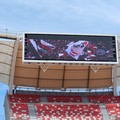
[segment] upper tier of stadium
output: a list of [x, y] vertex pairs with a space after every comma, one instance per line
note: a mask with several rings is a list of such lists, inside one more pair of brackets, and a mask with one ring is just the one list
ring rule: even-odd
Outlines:
[[[67, 64], [65, 65], [61, 65], [57, 64], [49, 66], [46, 72], [43, 71], [40, 64], [26, 64], [22, 63], [22, 43], [21, 38], [17, 36], [13, 36], [6, 34], [0, 34], [0, 39], [1, 37], [0, 44], [0, 82], [7, 84], [9, 87], [9, 93], [12, 94], [15, 89], [19, 87], [25, 87], [25, 88], [29, 87], [37, 89], [62, 89], [62, 90], [74, 88], [81, 88], [90, 90], [94, 89], [98, 89], [113, 88], [113, 91], [114, 95], [117, 95], [117, 88], [120, 84], [120, 64], [114, 65], [100, 65], [100, 66], [97, 72], [94, 72], [90, 64], [85, 65], [79, 64], [81, 65], [71, 65]], [[118, 48], [120, 47], [119, 37], [117, 37], [118, 44]], [[120, 49], [118, 49], [119, 56], [119, 62], [120, 60]], [[93, 67], [95, 66], [94, 64]]]
[[[24, 64], [22, 61], [22, 51], [23, 47], [21, 38], [17, 36], [13, 36], [6, 34], [1, 34], [0, 37], [0, 78], [0, 82], [7, 84], [9, 88], [8, 94], [6, 94], [4, 108], [5, 106], [5, 112], [6, 120], [22, 120], [20, 119], [27, 120], [111, 120], [115, 120], [120, 118], [120, 96], [116, 96], [117, 94], [117, 88], [120, 84], [120, 64], [103, 65], [87, 64], [55, 64], [51, 65], [43, 64], [44, 65], [38, 64], [30, 64], [32, 63]], [[119, 37], [117, 37], [118, 47], [119, 48], [120, 44]], [[119, 56], [119, 62], [120, 60], [120, 49], [118, 49]], [[43, 67], [48, 69], [44, 71]]]

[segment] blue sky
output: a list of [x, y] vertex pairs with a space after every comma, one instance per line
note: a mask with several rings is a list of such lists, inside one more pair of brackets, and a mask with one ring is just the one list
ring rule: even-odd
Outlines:
[[[0, 0], [0, 32], [3, 32], [3, 30], [7, 29], [11, 32], [15, 33], [28, 32], [40, 32], [59, 33], [69, 33], [90, 34], [115, 34], [119, 35], [120, 33], [120, 0]], [[3, 104], [4, 94], [7, 88], [4, 84], [0, 85], [0, 108], [2, 108]], [[0, 111], [0, 117], [1, 119], [1, 115], [5, 115], [2, 109]]]
[[68, 33], [72, 33], [99, 34], [119, 34], [120, 32], [120, 27], [119, 29], [120, 23], [120, 15], [119, 13], [120, 9], [119, 4], [120, 6], [120, 1], [118, 0], [88, 0], [9, 0], [11, 1], [5, 0], [0, 0], [0, 29], [6, 29], [10, 30], [14, 32], [49, 32]]
[[4, 106], [3, 108], [4, 102], [4, 98], [6, 93], [8, 89], [8, 86], [4, 84], [0, 83], [0, 120], [4, 120], [5, 119], [4, 114]]

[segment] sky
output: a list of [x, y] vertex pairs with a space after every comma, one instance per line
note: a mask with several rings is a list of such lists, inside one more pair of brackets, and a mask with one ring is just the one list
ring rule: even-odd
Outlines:
[[[0, 0], [0, 33], [2, 33], [6, 30], [11, 33], [35, 32], [60, 33], [69, 33], [90, 34], [112, 34], [119, 35], [120, 33], [120, 0]], [[2, 115], [4, 116], [3, 103], [4, 99], [4, 95], [7, 89], [8, 89], [6, 85], [0, 84], [0, 109], [0, 120], [4, 118], [1, 118], [1, 114]]]
[[8, 86], [2, 83], [0, 83], [0, 120], [5, 120], [4, 111], [4, 101], [5, 95], [8, 89]]
[[0, 29], [3, 30], [3, 29], [7, 29], [12, 32], [38, 32], [67, 33], [71, 33], [90, 34], [120, 34], [120, 13], [119, 15], [120, 7], [120, 1], [118, 0], [66, 0], [9, 0], [0, 0]]

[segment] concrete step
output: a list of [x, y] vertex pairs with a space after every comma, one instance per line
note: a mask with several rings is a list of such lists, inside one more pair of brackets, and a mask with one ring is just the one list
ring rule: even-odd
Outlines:
[[36, 115], [35, 108], [34, 104], [30, 103], [29, 102], [28, 107], [30, 118], [30, 120], [35, 120], [36, 119]]
[[100, 104], [99, 106], [102, 114], [103, 116], [103, 120], [110, 120], [108, 113], [104, 104]]
[[87, 97], [83, 96], [80, 97], [82, 97], [82, 101], [85, 103], [88, 103], [88, 101]]

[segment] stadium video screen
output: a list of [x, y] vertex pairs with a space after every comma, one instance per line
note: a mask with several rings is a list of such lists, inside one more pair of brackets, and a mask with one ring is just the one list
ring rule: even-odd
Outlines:
[[83, 35], [59, 34], [38, 34], [26, 33], [24, 34], [23, 47], [23, 62], [32, 62], [45, 63], [43, 62], [52, 63], [94, 63], [116, 64], [118, 63], [117, 54], [117, 45], [116, 38], [115, 36], [95, 35]]

